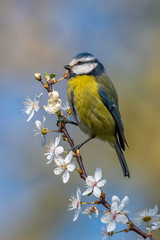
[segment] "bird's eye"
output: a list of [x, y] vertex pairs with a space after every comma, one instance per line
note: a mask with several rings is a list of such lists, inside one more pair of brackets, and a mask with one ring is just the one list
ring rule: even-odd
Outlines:
[[81, 65], [83, 63], [80, 61], [78, 61], [78, 65]]

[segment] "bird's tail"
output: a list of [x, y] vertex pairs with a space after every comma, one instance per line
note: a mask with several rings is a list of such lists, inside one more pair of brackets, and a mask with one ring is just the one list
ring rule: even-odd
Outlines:
[[123, 154], [120, 144], [119, 144], [117, 139], [115, 146], [114, 144], [114, 148], [115, 150], [121, 165], [124, 176], [126, 177], [126, 176], [130, 178], [130, 175], [129, 170], [127, 164], [127, 163]]

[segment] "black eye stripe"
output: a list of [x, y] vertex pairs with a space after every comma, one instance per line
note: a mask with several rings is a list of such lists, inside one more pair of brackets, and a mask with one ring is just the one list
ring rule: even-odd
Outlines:
[[91, 63], [97, 63], [97, 61], [96, 60], [93, 60], [89, 61], [85, 61], [81, 62], [83, 61], [78, 61], [74, 66], [85, 64], [91, 64], [89, 63], [93, 64]]

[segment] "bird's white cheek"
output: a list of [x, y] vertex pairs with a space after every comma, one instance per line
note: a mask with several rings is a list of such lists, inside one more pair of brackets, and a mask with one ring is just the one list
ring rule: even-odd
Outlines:
[[85, 63], [87, 64], [78, 65], [73, 67], [72, 70], [74, 73], [78, 75], [83, 74], [87, 74], [91, 72], [91, 71], [95, 69], [98, 64], [96, 63], [89, 63], [91, 64]]

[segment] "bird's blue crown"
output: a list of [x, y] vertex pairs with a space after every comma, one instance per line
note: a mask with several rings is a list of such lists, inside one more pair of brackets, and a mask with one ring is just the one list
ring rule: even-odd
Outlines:
[[81, 53], [80, 53], [76, 55], [73, 59], [79, 59], [88, 57], [92, 57], [92, 58], [96, 59], [92, 54], [85, 52]]
[[[85, 52], [81, 53], [80, 53], [75, 56], [70, 63], [71, 68], [70, 72], [70, 76], [81, 75], [85, 75], [85, 74], [89, 75], [98, 76], [104, 73], [105, 72], [105, 68], [104, 67], [92, 54]], [[76, 69], [73, 68], [76, 66]]]

